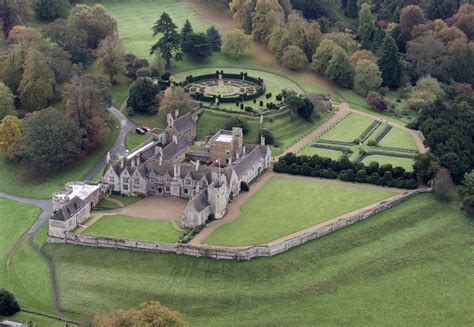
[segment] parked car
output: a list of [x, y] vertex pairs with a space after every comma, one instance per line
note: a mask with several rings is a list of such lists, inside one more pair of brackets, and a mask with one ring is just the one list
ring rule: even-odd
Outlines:
[[141, 126], [140, 128], [146, 132], [147, 133], [151, 131], [151, 128], [150, 128], [146, 126]]
[[140, 127], [136, 128], [136, 133], [141, 135], [146, 134], [146, 131]]

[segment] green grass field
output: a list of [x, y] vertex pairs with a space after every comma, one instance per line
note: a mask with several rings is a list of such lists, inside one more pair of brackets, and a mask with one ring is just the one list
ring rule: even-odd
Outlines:
[[174, 227], [169, 220], [153, 220], [134, 217], [123, 215], [108, 215], [101, 218], [91, 226], [85, 230], [83, 234], [88, 235], [105, 236], [147, 241], [164, 242], [174, 243], [178, 240], [182, 233]]
[[372, 119], [361, 115], [350, 113], [344, 118], [340, 121], [331, 127], [328, 131], [321, 135], [320, 139], [350, 142], [359, 137], [365, 130], [373, 121]]
[[308, 145], [298, 152], [298, 155], [305, 155], [310, 156], [317, 155], [324, 158], [330, 158], [334, 160], [338, 160], [344, 154], [340, 151], [336, 150], [327, 149], [312, 147]]
[[391, 164], [394, 168], [398, 166], [403, 168], [407, 171], [413, 171], [413, 167], [414, 161], [413, 159], [388, 156], [376, 155], [372, 155], [363, 159], [362, 162], [363, 163], [367, 165], [374, 161], [379, 163], [379, 165], [387, 164]]
[[141, 144], [147, 140], [147, 134], [143, 135], [137, 134], [134, 130], [127, 134], [125, 141], [125, 144], [127, 148], [127, 149], [132, 150], [136, 148]]
[[17, 244], [17, 242], [28, 229], [40, 213], [40, 209], [34, 206], [19, 203], [0, 198], [0, 288], [5, 288], [14, 294], [22, 309], [31, 310], [55, 314], [54, 308], [52, 304], [51, 282], [47, 265], [45, 261], [34, 252], [28, 244], [26, 240]]
[[401, 129], [397, 128], [392, 128], [388, 133], [388, 134], [384, 136], [378, 145], [383, 146], [390, 147], [394, 147], [408, 149], [417, 150], [417, 147], [415, 141], [411, 135], [405, 131]]
[[14, 195], [26, 197], [48, 199], [53, 193], [64, 189], [65, 183], [76, 180], [82, 179], [102, 156], [106, 154], [117, 138], [119, 133], [119, 125], [114, 119], [112, 125], [112, 132], [107, 140], [106, 144], [92, 154], [63, 171], [57, 173], [57, 174], [42, 181], [35, 182], [28, 178], [24, 178], [24, 173], [17, 163], [11, 163], [4, 157], [0, 155], [0, 191]]
[[189, 19], [195, 32], [204, 32], [210, 25], [207, 19], [192, 2], [169, 0], [162, 0], [158, 1], [148, 0], [142, 0], [122, 1], [118, 1], [102, 1], [108, 13], [114, 17], [118, 23], [118, 30], [126, 51], [133, 53], [143, 58], [149, 58], [149, 50], [154, 42], [151, 29], [156, 20], [160, 17], [163, 12], [168, 13], [172, 18], [174, 22], [180, 30], [186, 19]]
[[91, 316], [97, 311], [134, 307], [145, 301], [157, 300], [174, 310], [181, 312], [190, 326], [247, 326], [290, 325], [301, 326], [336, 325], [379, 326], [384, 325], [451, 326], [472, 325], [474, 300], [474, 267], [472, 263], [472, 240], [474, 236], [474, 222], [463, 215], [455, 205], [447, 205], [437, 202], [431, 194], [418, 196], [383, 213], [271, 258], [263, 258], [242, 262], [110, 249], [100, 249], [68, 245], [47, 245], [46, 250], [52, 256], [57, 268], [62, 306], [69, 312]]
[[309, 182], [277, 177], [272, 177], [241, 209], [241, 216], [231, 223], [222, 225], [202, 243], [235, 246], [242, 246], [254, 244], [265, 243], [352, 211], [395, 195], [393, 192], [375, 191], [368, 189], [331, 185], [314, 182]]

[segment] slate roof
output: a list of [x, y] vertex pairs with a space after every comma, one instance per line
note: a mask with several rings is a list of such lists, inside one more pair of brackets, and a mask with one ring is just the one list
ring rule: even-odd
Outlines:
[[203, 190], [197, 195], [189, 201], [185, 209], [185, 211], [194, 211], [199, 213], [206, 209], [209, 205], [208, 201], [207, 200], [207, 190]]
[[178, 134], [182, 134], [194, 128], [196, 128], [196, 123], [194, 119], [190, 113], [187, 113], [173, 120], [173, 125], [175, 129]]
[[178, 137], [177, 142], [177, 144], [173, 141], [163, 148], [163, 160], [167, 161], [172, 160], [182, 153], [184, 151], [190, 148], [191, 144], [189, 143], [185, 137]]
[[246, 146], [247, 154], [243, 157], [235, 164], [234, 169], [239, 178], [243, 176], [249, 169], [264, 158], [268, 150], [266, 146], [252, 144], [248, 144], [244, 146]]
[[53, 214], [51, 218], [51, 219], [55, 220], [66, 221], [72, 217], [75, 214], [86, 206], [86, 203], [83, 201], [78, 197], [75, 197], [72, 199], [62, 207], [55, 212]]

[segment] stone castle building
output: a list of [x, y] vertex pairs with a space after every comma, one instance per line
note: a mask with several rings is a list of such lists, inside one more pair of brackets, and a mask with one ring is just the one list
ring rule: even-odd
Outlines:
[[63, 237], [65, 232], [73, 230], [89, 217], [91, 209], [97, 204], [102, 193], [109, 192], [131, 196], [141, 195], [152, 196], [171, 196], [190, 199], [182, 214], [182, 226], [192, 228], [204, 224], [211, 215], [218, 220], [225, 216], [228, 202], [240, 193], [242, 182], [249, 183], [263, 171], [271, 166], [272, 158], [270, 149], [262, 138], [260, 144], [244, 144], [242, 128], [233, 128], [232, 131], [221, 130], [214, 135], [202, 146], [194, 145], [197, 129], [195, 117], [188, 113], [181, 116], [176, 112], [174, 116], [167, 114], [167, 125], [165, 129], [153, 129], [148, 140], [131, 152], [112, 160], [108, 153], [106, 166], [100, 185], [92, 185], [76, 182], [66, 184], [66, 191], [53, 194], [54, 211], [49, 223], [49, 231], [51, 235]]

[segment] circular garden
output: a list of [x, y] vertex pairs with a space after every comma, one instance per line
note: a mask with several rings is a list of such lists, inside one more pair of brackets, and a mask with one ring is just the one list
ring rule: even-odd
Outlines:
[[250, 76], [246, 73], [242, 72], [238, 73], [226, 73], [221, 70], [211, 74], [204, 74], [195, 76], [191, 75], [186, 76], [186, 80], [180, 83], [191, 95], [195, 100], [216, 103], [234, 103], [256, 99], [265, 93], [266, 86], [262, 78]]

